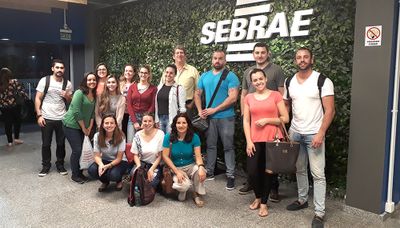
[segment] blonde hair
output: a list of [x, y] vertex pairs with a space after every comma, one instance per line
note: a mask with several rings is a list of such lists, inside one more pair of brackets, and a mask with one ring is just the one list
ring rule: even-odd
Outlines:
[[[110, 108], [110, 92], [107, 86], [105, 86], [105, 88], [102, 94], [100, 95], [100, 99], [98, 100], [99, 104], [99, 113], [105, 113], [109, 112]], [[113, 75], [111, 75], [107, 77], [107, 81], [112, 78], [114, 78], [117, 84], [116, 89], [116, 95], [121, 95], [120, 89], [119, 82], [115, 76]]]

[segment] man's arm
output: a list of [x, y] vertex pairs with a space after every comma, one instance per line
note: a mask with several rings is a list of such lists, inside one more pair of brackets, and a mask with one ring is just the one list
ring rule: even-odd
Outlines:
[[240, 100], [240, 109], [242, 117], [244, 114], [244, 101], [245, 97], [248, 93], [248, 91], [249, 90], [245, 89], [242, 88]]
[[283, 97], [284, 93], [284, 87], [282, 86], [283, 87], [278, 87], [278, 90]]
[[314, 148], [318, 148], [322, 143], [326, 134], [326, 132], [332, 122], [335, 115], [334, 95], [330, 95], [332, 96], [328, 96], [322, 97], [322, 103], [324, 110], [324, 114], [321, 126], [318, 132], [314, 137], [312, 141], [312, 145]]
[[228, 96], [221, 104], [214, 108], [208, 108], [202, 111], [202, 115], [206, 117], [220, 111], [224, 110], [228, 108], [232, 105], [237, 101], [238, 92], [238, 88], [230, 88], [228, 92]]
[[46, 123], [45, 120], [42, 115], [41, 108], [42, 101], [43, 95], [43, 93], [39, 91], [36, 91], [35, 102], [35, 109], [37, 117], [37, 122], [40, 127], [44, 127]]
[[200, 115], [201, 115], [202, 109], [201, 99], [201, 95], [203, 91], [201, 89], [197, 88], [194, 95], [194, 101], [199, 114]]

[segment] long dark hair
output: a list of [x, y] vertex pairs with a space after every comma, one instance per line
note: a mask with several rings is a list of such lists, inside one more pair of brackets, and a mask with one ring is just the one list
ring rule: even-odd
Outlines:
[[176, 125], [177, 123], [178, 118], [182, 117], [186, 120], [188, 127], [187, 126], [187, 131], [185, 135], [184, 140], [186, 143], [190, 143], [192, 141], [194, 134], [194, 130], [191, 122], [190, 119], [186, 113], [179, 113], [174, 117], [173, 122], [171, 126], [170, 142], [173, 143], [177, 141], [178, 141], [178, 133]]
[[116, 146], [122, 142], [124, 137], [125, 137], [122, 131], [119, 129], [115, 115], [111, 113], [106, 113], [102, 118], [100, 127], [99, 132], [98, 139], [98, 143], [101, 148], [106, 147], [105, 136], [106, 136], [106, 132], [103, 126], [104, 122], [105, 119], [111, 117], [113, 118], [116, 126], [114, 130], [112, 140], [111, 142], [113, 146]]
[[9, 85], [9, 81], [12, 77], [12, 71], [8, 68], [1, 68], [0, 73], [0, 92], [4, 92], [8, 87]]
[[[89, 89], [87, 85], [87, 79], [89, 75], [94, 75], [96, 79], [96, 83], [98, 81], [96, 74], [95, 74], [92, 72], [88, 72], [86, 73], [85, 73], [83, 78], [79, 86], [79, 89], [86, 95], [90, 94], [89, 93]], [[97, 83], [96, 86], [96, 87], [92, 89], [92, 93], [95, 95], [96, 93]]]

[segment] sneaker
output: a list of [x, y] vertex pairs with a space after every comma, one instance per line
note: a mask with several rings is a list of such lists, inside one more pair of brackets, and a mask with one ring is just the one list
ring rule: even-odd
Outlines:
[[40, 171], [38, 175], [39, 177], [43, 177], [46, 176], [49, 172], [50, 171], [50, 167], [43, 167], [41, 171]]
[[253, 190], [252, 186], [247, 182], [248, 183], [245, 183], [243, 187], [239, 189], [239, 194], [244, 195], [248, 194], [249, 193]]
[[229, 177], [228, 176], [227, 181], [226, 189], [230, 191], [231, 189], [232, 191], [235, 187], [235, 179], [231, 177]]
[[315, 215], [312, 221], [312, 228], [323, 228], [324, 226], [324, 218], [317, 215]]
[[278, 192], [271, 191], [269, 196], [269, 200], [274, 203], [276, 203], [280, 202], [280, 200]]
[[85, 180], [80, 177], [71, 176], [71, 179], [75, 182], [80, 184], [84, 184], [85, 182]]
[[65, 170], [64, 166], [59, 166], [58, 165], [57, 170], [59, 173], [59, 174], [63, 175], [67, 175], [68, 173], [66, 169]]
[[303, 209], [308, 207], [308, 203], [307, 201], [302, 204], [297, 200], [295, 201], [291, 204], [286, 207], [287, 210], [291, 211], [295, 211]]
[[212, 180], [216, 179], [214, 178], [216, 177], [212, 174], [206, 174], [206, 179], [207, 181]]

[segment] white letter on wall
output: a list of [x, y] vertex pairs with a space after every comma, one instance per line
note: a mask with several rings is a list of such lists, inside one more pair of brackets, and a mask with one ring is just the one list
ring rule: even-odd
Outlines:
[[276, 14], [273, 20], [269, 26], [267, 31], [265, 34], [264, 38], [269, 38], [275, 33], [280, 33], [278, 34], [282, 37], [286, 37], [290, 35], [289, 34], [286, 16], [284, 12], [281, 12]]
[[268, 17], [264, 15], [259, 15], [261, 16], [254, 16], [250, 18], [250, 21], [247, 35], [246, 39], [249, 40], [255, 39], [254, 38], [254, 36], [256, 32], [256, 35], [257, 39], [262, 39], [265, 33], [265, 27], [268, 21]]
[[305, 36], [309, 35], [309, 29], [304, 30], [300, 30], [301, 25], [302, 26], [306, 26], [310, 25], [311, 20], [307, 19], [308, 20], [302, 20], [302, 17], [308, 15], [312, 15], [313, 13], [313, 9], [309, 9], [307, 10], [300, 10], [295, 12], [294, 15], [292, 24], [291, 29], [290, 35], [291, 37], [300, 36]]
[[248, 24], [248, 20], [244, 18], [238, 18], [232, 20], [231, 30], [230, 32], [229, 41], [240, 41], [245, 39], [246, 35], [246, 28]]
[[206, 36], [207, 37], [201, 37], [200, 42], [203, 44], [209, 44], [213, 42], [215, 38], [215, 32], [213, 31], [216, 27], [216, 23], [212, 22], [208, 22], [204, 24], [202, 28], [202, 34]]
[[226, 26], [231, 24], [231, 20], [225, 20], [223, 21], [219, 21], [217, 24], [216, 35], [215, 39], [215, 43], [220, 43], [229, 41], [229, 36], [223, 36], [231, 31], [230, 30], [229, 28], [226, 28]]

